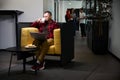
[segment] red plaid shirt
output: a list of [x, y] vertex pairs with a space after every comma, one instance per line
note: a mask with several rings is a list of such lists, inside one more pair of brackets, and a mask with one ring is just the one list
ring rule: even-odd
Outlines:
[[[48, 24], [48, 27], [47, 26], [48, 32], [47, 39], [52, 38], [53, 38], [53, 30], [57, 28], [59, 28], [59, 26], [55, 21], [51, 20]], [[44, 27], [47, 25], [46, 23], [41, 23], [36, 21], [34, 22], [33, 22], [31, 26], [35, 27], [39, 29], [39, 32], [43, 32]]]

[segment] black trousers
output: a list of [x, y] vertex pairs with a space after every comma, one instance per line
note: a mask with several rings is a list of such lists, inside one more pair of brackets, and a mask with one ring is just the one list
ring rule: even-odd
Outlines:
[[80, 23], [81, 32], [81, 36], [84, 37], [86, 36], [86, 31], [85, 24], [84, 23]]

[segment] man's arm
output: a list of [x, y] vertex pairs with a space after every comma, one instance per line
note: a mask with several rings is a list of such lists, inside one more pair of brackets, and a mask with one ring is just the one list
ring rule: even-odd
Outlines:
[[41, 22], [42, 24], [42, 19], [38, 18], [40, 19], [38, 19], [31, 24], [32, 27], [38, 27]]
[[31, 26], [34, 27], [38, 26], [38, 22], [36, 21], [32, 23]]
[[58, 28], [59, 28], [61, 27], [57, 24], [59, 23], [55, 23], [55, 29]]

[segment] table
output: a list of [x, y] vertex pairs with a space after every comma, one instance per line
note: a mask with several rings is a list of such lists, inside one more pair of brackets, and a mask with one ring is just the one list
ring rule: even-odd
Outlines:
[[27, 71], [26, 70], [26, 58], [29, 56], [35, 55], [32, 53], [34, 52], [38, 49], [36, 48], [32, 48], [18, 47], [10, 47], [4, 50], [7, 51], [11, 53], [10, 61], [9, 66], [8, 75], [9, 75], [11, 67], [12, 60], [12, 56], [15, 55], [17, 55], [17, 59], [19, 60], [22, 59], [23, 61], [23, 72]]

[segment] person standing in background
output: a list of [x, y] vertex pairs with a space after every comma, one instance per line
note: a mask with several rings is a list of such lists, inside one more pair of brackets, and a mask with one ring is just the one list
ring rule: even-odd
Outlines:
[[86, 37], [85, 24], [86, 15], [84, 11], [83, 13], [83, 8], [81, 8], [80, 11], [79, 15], [79, 19], [81, 31], [81, 35], [82, 37]]
[[68, 22], [71, 20], [70, 10], [68, 8], [66, 11], [65, 17], [65, 21]]
[[75, 9], [73, 7], [71, 10], [71, 19], [73, 23], [74, 31], [74, 37], [76, 35], [77, 23], [77, 17], [75, 11]]

